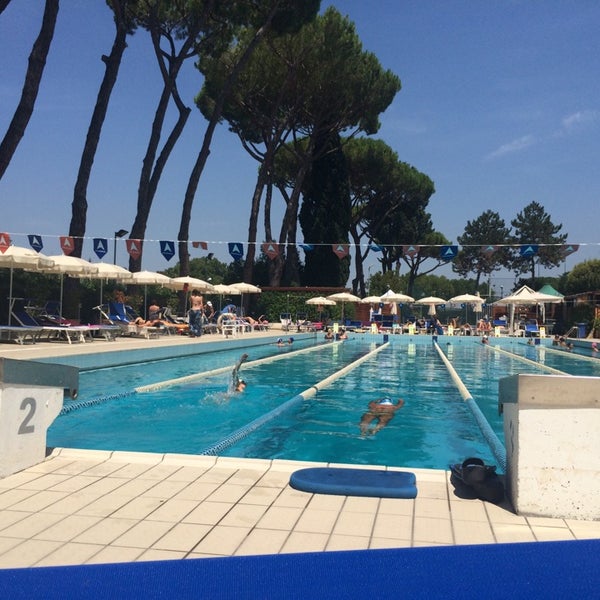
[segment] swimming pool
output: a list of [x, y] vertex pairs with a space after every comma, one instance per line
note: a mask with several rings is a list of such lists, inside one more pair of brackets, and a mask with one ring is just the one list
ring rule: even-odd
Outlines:
[[[220, 454], [230, 456], [289, 459], [309, 461], [402, 466], [418, 468], [447, 468], [448, 464], [472, 455], [496, 462], [469, 409], [454, 386], [430, 338], [423, 336], [393, 336], [387, 346], [381, 349], [382, 336], [361, 335], [342, 343], [313, 345], [313, 341], [279, 349], [271, 343], [249, 349], [250, 363], [241, 370], [250, 385], [244, 394], [227, 394], [231, 368], [242, 351], [227, 351], [85, 372], [80, 375], [80, 396], [76, 402], [67, 402], [64, 410], [48, 431], [49, 446], [175, 453], [199, 454], [217, 446]], [[542, 373], [545, 366], [576, 374], [600, 375], [600, 360], [585, 360], [545, 347], [535, 347], [510, 339], [493, 341], [503, 352], [483, 346], [476, 338], [441, 338], [439, 343], [498, 437], [503, 441], [502, 422], [497, 409], [498, 380], [513, 373]], [[383, 395], [405, 398], [405, 406], [377, 436], [360, 437], [358, 422], [369, 401]], [[368, 355], [362, 363], [307, 400], [296, 395], [345, 366]], [[189, 376], [200, 371], [217, 374], [145, 392], [134, 392], [142, 386]], [[247, 429], [248, 424], [280, 410], [279, 414], [253, 430]], [[256, 359], [274, 357], [281, 360], [262, 362]], [[232, 443], [222, 443], [241, 430]], [[533, 362], [542, 357], [542, 366]]]

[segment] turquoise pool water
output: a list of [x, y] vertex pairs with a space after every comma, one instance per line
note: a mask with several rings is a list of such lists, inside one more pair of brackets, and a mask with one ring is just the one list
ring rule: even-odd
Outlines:
[[[233, 443], [225, 445], [219, 454], [243, 457], [275, 458], [359, 464], [383, 464], [421, 468], [446, 468], [449, 462], [458, 462], [469, 456], [480, 456], [493, 464], [494, 458], [469, 409], [457, 391], [429, 337], [393, 336], [388, 346], [308, 400], [289, 401], [298, 394], [378, 347], [383, 339], [365, 335], [343, 342], [312, 347], [311, 342], [280, 348], [270, 344], [249, 349], [250, 363], [240, 372], [250, 385], [244, 394], [228, 394], [230, 370], [242, 351], [228, 351], [85, 372], [80, 375], [80, 395], [76, 402], [66, 402], [65, 414], [58, 417], [47, 433], [50, 446], [200, 454], [284, 404], [290, 408]], [[544, 373], [540, 366], [485, 348], [476, 338], [440, 338], [439, 343], [499, 438], [503, 441], [502, 422], [497, 409], [498, 380], [514, 373]], [[585, 359], [543, 347], [531, 347], [523, 342], [502, 339], [494, 343], [515, 354], [573, 374], [600, 375], [600, 360]], [[384, 395], [404, 398], [405, 406], [377, 436], [361, 437], [357, 424], [369, 401]], [[144, 393], [133, 393], [136, 387], [226, 367], [228, 372]], [[253, 365], [259, 358], [284, 355], [281, 360]]]

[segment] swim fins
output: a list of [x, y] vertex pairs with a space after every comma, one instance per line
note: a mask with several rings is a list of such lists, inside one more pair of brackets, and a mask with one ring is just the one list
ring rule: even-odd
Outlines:
[[461, 484], [471, 489], [479, 499], [495, 503], [501, 502], [504, 498], [504, 487], [496, 472], [496, 466], [490, 465], [485, 465], [484, 461], [478, 458], [474, 457], [466, 459], [462, 464], [451, 464], [450, 467], [454, 485], [457, 481]]

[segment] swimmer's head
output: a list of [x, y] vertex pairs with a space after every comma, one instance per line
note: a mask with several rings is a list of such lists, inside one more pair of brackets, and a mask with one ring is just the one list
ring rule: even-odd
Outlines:
[[393, 403], [392, 399], [389, 397], [385, 397], [379, 400], [378, 399], [378, 404], [387, 405], [392, 405]]
[[243, 380], [239, 380], [236, 387], [236, 391], [243, 391], [246, 389], [247, 385], [245, 381]]

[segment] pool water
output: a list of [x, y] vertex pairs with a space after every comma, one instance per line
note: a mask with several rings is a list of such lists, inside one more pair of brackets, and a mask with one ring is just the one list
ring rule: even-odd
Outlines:
[[[250, 384], [243, 394], [229, 394], [230, 372], [144, 393], [132, 393], [135, 387], [235, 364], [241, 351], [228, 351], [82, 373], [80, 379], [79, 409], [60, 415], [48, 431], [48, 442], [51, 446], [193, 454], [202, 453], [287, 402], [291, 405], [279, 415], [218, 452], [227, 456], [289, 459], [324, 462], [402, 466], [418, 468], [443, 468], [474, 455], [494, 464], [495, 460], [469, 409], [457, 391], [430, 338], [425, 336], [392, 338], [389, 345], [309, 399], [289, 403], [298, 394], [376, 348], [382, 340], [366, 335], [341, 343], [320, 345], [302, 353], [294, 351], [309, 344], [278, 348], [271, 344], [250, 349], [249, 362], [263, 357], [284, 355], [280, 361], [243, 365], [240, 375]], [[543, 373], [540, 367], [490, 350], [471, 338], [439, 338], [441, 346], [499, 438], [503, 440], [502, 420], [497, 405], [499, 378], [518, 373]], [[506, 350], [564, 371], [584, 375], [599, 375], [600, 360], [579, 360], [574, 356], [507, 340], [498, 340]], [[404, 398], [405, 404], [388, 425], [374, 436], [361, 436], [357, 425], [369, 401], [385, 395]]]

